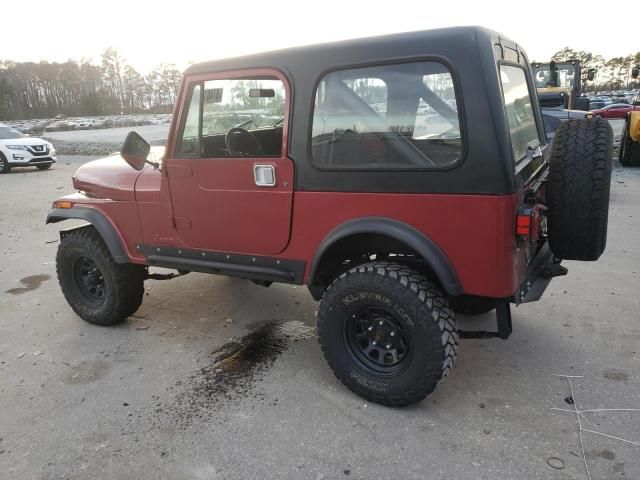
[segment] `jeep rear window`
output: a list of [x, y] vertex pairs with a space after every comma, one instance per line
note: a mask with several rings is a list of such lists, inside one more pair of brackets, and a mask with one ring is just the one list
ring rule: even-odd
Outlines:
[[517, 163], [526, 156], [530, 147], [539, 144], [539, 135], [536, 124], [529, 87], [526, 80], [525, 70], [523, 68], [509, 65], [500, 65], [500, 73], [505, 107], [510, 133], [514, 159]]
[[421, 62], [390, 64], [330, 72], [320, 80], [316, 91], [312, 129], [311, 151], [314, 165], [324, 169], [429, 169], [450, 167], [462, 157], [462, 144], [461, 125], [453, 80], [446, 66], [438, 62]]

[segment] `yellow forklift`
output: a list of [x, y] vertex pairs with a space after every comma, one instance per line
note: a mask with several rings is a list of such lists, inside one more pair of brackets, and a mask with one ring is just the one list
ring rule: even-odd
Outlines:
[[[621, 140], [619, 155], [619, 161], [624, 166], [640, 166], [640, 111], [630, 111], [627, 115]], [[632, 70], [632, 78], [637, 79], [640, 74], [640, 66], [635, 66]], [[640, 105], [640, 94], [639, 92], [633, 103], [635, 105]]]
[[[535, 62], [531, 64], [539, 100], [542, 107], [589, 111], [589, 99], [581, 96], [582, 67], [579, 60], [571, 60], [560, 62], [552, 61], [548, 63]], [[592, 81], [595, 77], [596, 69], [587, 69], [587, 80]]]

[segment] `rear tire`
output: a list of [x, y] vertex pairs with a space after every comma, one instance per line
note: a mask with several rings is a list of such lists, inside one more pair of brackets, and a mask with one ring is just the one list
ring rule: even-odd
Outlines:
[[101, 237], [93, 227], [87, 227], [67, 233], [61, 240], [56, 259], [58, 279], [63, 293], [67, 301], [76, 314], [89, 323], [104, 326], [113, 325], [122, 321], [136, 311], [141, 304], [144, 292], [143, 284], [145, 271], [144, 267], [136, 265], [115, 263]]
[[548, 207], [548, 223], [550, 247], [556, 257], [569, 260], [593, 261], [598, 259], [605, 249], [606, 243], [612, 161], [613, 133], [608, 121], [601, 119], [575, 119], [564, 122], [557, 130], [554, 138], [546, 196]]
[[458, 347], [458, 335], [453, 314], [445, 296], [435, 284], [411, 268], [394, 263], [379, 261], [357, 266], [344, 273], [329, 286], [319, 305], [318, 320], [319, 341], [328, 364], [338, 379], [351, 390], [367, 400], [389, 406], [406, 406], [420, 401], [434, 391], [454, 366]]

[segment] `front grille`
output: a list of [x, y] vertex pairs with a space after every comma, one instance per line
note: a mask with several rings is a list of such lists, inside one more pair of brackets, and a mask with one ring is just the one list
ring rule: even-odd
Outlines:
[[45, 156], [49, 154], [49, 147], [46, 145], [32, 145], [27, 147], [30, 152], [33, 156]]

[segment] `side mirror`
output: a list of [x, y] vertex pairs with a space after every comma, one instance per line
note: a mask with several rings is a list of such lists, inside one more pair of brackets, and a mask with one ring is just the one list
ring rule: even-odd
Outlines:
[[131, 167], [137, 170], [142, 170], [147, 160], [150, 150], [150, 144], [145, 140], [135, 131], [131, 131], [127, 136], [121, 148], [121, 156]]
[[595, 77], [596, 73], [596, 69], [590, 68], [592, 69], [588, 69], [587, 73], [587, 77], [589, 81], [593, 81]]

